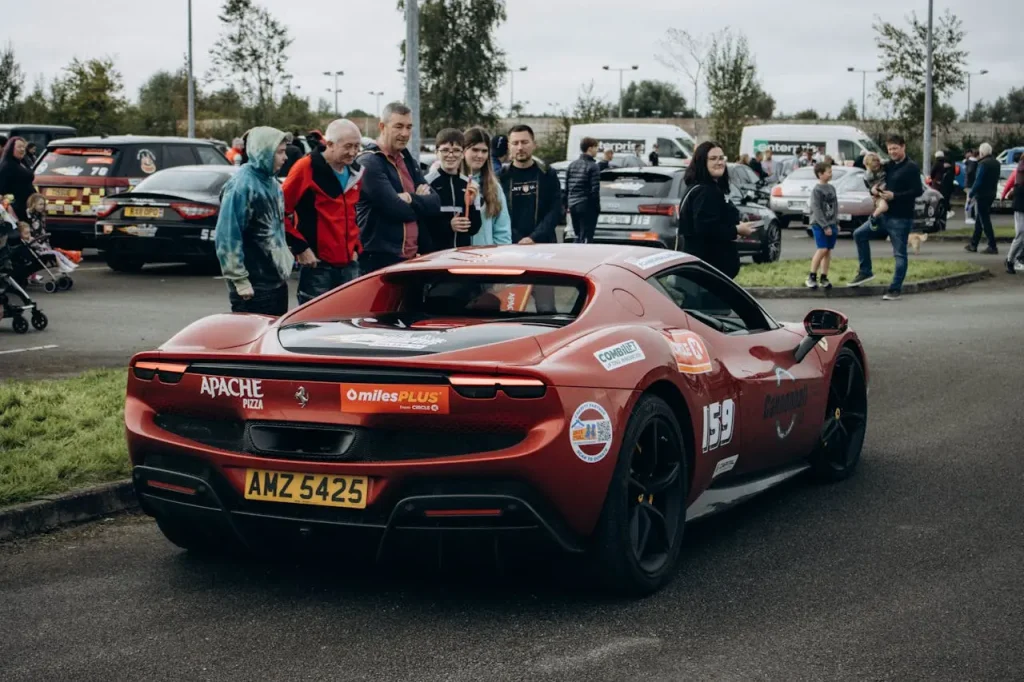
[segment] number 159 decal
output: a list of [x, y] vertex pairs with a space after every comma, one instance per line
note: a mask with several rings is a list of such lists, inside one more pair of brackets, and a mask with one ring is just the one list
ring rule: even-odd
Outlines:
[[703, 407], [703, 425], [702, 452], [706, 453], [730, 442], [733, 436], [734, 430], [735, 404], [732, 398], [719, 402], [712, 403]]

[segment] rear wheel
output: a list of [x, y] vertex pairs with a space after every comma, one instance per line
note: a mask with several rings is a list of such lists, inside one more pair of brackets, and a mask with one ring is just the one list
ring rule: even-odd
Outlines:
[[688, 446], [674, 413], [662, 399], [646, 394], [637, 402], [625, 431], [616, 466], [595, 535], [594, 556], [602, 581], [614, 591], [640, 596], [654, 592], [670, 581], [675, 569], [684, 533], [688, 479], [686, 450]]
[[228, 555], [239, 551], [240, 545], [235, 539], [202, 525], [185, 522], [177, 519], [165, 518], [157, 518], [156, 522], [163, 535], [172, 543], [181, 548], [193, 553], [207, 555]]
[[781, 256], [782, 239], [780, 226], [776, 222], [772, 222], [766, 227], [766, 231], [762, 244], [762, 250], [753, 256], [754, 263], [770, 263], [777, 262]]
[[830, 383], [825, 418], [818, 445], [810, 460], [815, 476], [824, 481], [838, 481], [849, 477], [854, 471], [859, 461], [866, 431], [867, 415], [867, 386], [862, 364], [850, 348], [842, 348], [837, 355]]
[[106, 262], [109, 267], [116, 272], [133, 273], [141, 271], [146, 262], [142, 258], [124, 256], [107, 253]]
[[23, 316], [19, 315], [12, 318], [13, 329], [16, 333], [21, 334], [27, 333], [29, 327], [29, 323]]

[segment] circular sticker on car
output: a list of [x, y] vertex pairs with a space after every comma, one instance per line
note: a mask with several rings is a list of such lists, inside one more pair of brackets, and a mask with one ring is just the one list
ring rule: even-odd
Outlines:
[[142, 172], [146, 174], [151, 174], [157, 171], [157, 167], [155, 157], [151, 151], [147, 149], [141, 149], [137, 154], [137, 158], [139, 161]]
[[570, 425], [570, 443], [575, 454], [583, 461], [589, 463], [596, 463], [603, 459], [610, 450], [612, 441], [612, 424], [608, 412], [599, 404], [595, 402], [585, 402], [575, 410]]

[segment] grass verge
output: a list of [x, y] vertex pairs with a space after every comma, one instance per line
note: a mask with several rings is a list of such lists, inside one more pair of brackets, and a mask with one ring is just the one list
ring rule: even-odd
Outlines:
[[[934, 234], [937, 237], [971, 237], [974, 232], [974, 226], [960, 228], [950, 229]], [[1013, 238], [1015, 235], [1015, 230], [1012, 224], [1010, 225], [996, 225], [993, 227], [996, 238]], [[982, 236], [982, 242], [984, 242], [984, 236]]]
[[[773, 263], [743, 265], [735, 281], [743, 287], [803, 287], [810, 268], [809, 260], [783, 260]], [[924, 260], [911, 259], [905, 282], [923, 281], [940, 277], [979, 271], [981, 267], [968, 262]], [[830, 266], [829, 279], [835, 286], [843, 286], [854, 278], [858, 270], [858, 261], [854, 259], [833, 259]], [[894, 263], [892, 259], [874, 258], [873, 265], [875, 278], [870, 285], [881, 285], [890, 282], [894, 273]]]
[[126, 369], [91, 371], [71, 379], [0, 382], [0, 506], [27, 501], [41, 495], [57, 493], [84, 486], [129, 477], [130, 471], [124, 434], [123, 414], [126, 379]]

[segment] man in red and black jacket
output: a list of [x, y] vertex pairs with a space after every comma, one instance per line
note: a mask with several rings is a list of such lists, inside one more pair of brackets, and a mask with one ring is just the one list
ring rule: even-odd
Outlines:
[[324, 137], [325, 150], [315, 149], [294, 164], [283, 185], [286, 218], [285, 223], [288, 244], [301, 267], [297, 296], [300, 305], [357, 277], [359, 273], [355, 257], [362, 249], [356, 218], [356, 205], [360, 196], [363, 170], [355, 161], [361, 138], [359, 128], [347, 119], [337, 119], [329, 125]]

